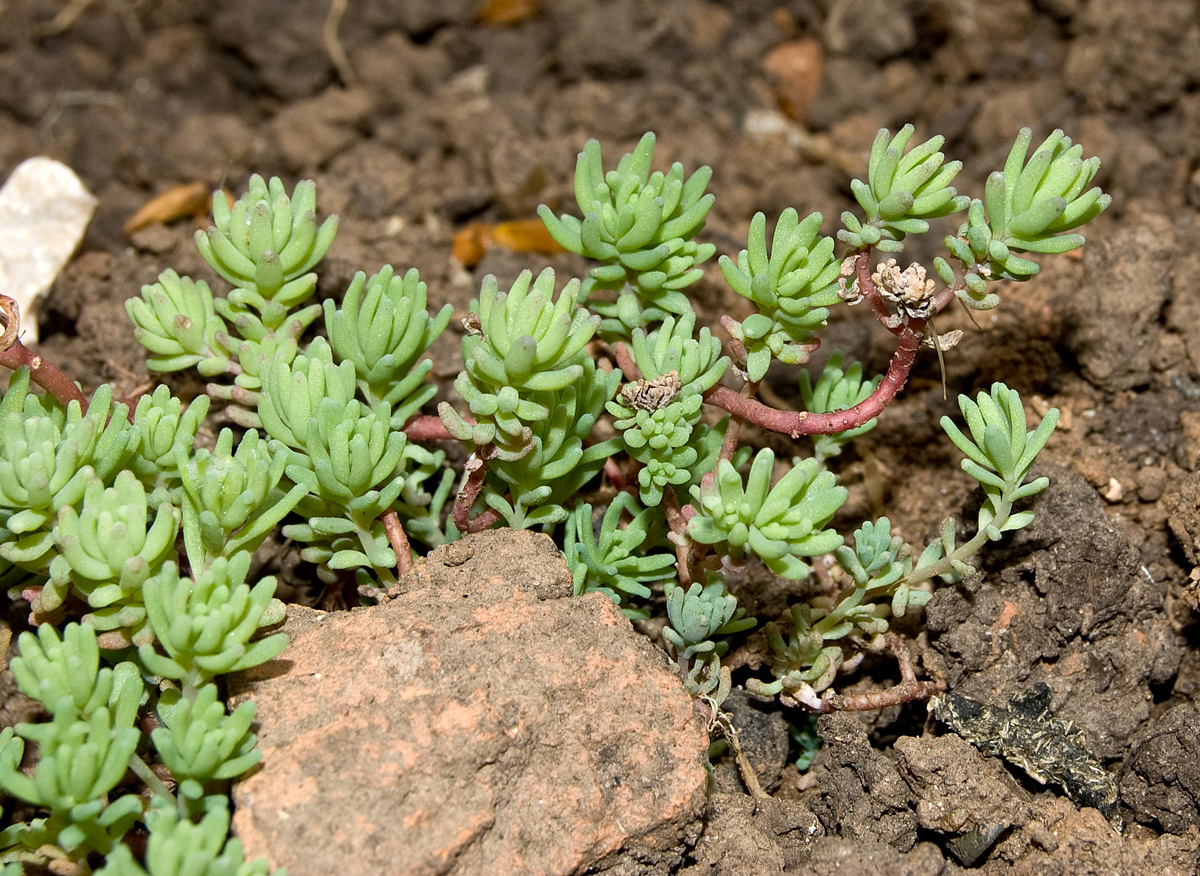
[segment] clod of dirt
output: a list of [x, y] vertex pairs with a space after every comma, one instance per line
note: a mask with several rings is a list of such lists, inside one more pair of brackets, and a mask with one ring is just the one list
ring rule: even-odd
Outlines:
[[[806, 862], [813, 843], [825, 835], [820, 822], [802, 801], [774, 798], [756, 799], [740, 794], [733, 795], [716, 793], [710, 796], [706, 810], [704, 831], [691, 853], [691, 864], [677, 872], [677, 876], [710, 876], [723, 873], [752, 876], [790, 872], [807, 873]], [[645, 871], [639, 871], [637, 876], [646, 876]]]
[[1200, 708], [1194, 703], [1183, 703], [1168, 710], [1156, 721], [1146, 727], [1134, 742], [1121, 783], [1121, 795], [1136, 811], [1140, 820], [1148, 824], [1156, 823], [1169, 833], [1181, 834], [1190, 827], [1200, 827]]
[[1170, 509], [1167, 520], [1171, 531], [1175, 536], [1187, 559], [1193, 566], [1200, 565], [1200, 472], [1190, 472], [1179, 482], [1168, 498]]
[[829, 837], [814, 847], [813, 852], [805, 861], [804, 876], [959, 876], [971, 872], [945, 860], [936, 846], [927, 842], [920, 843], [906, 856], [887, 844], [867, 838]]
[[696, 840], [705, 803], [707, 735], [668, 660], [601, 594], [559, 600], [571, 591], [571, 577], [549, 537], [498, 529], [438, 549], [405, 578], [394, 599], [380, 606], [328, 614], [291, 605], [286, 628], [293, 640], [281, 658], [230, 680], [237, 700], [253, 697], [257, 704], [263, 767], [236, 787], [234, 828], [252, 858], [264, 855], [296, 876], [332, 873], [477, 874], [565, 874], [633, 859], [641, 872], [680, 864], [682, 849]]
[[1149, 384], [1160, 332], [1158, 322], [1170, 295], [1169, 272], [1174, 244], [1172, 223], [1163, 216], [1147, 215], [1137, 224], [1131, 223], [1104, 239], [1090, 243], [1085, 252], [1079, 292], [1062, 301], [1067, 343], [1079, 362], [1085, 377], [1100, 389], [1115, 392]]
[[1062, 468], [1045, 466], [1035, 473], [1050, 476], [1051, 486], [1036, 500], [1037, 519], [990, 555], [987, 562], [1000, 564], [1001, 573], [970, 578], [958, 587], [940, 587], [926, 610], [933, 652], [927, 652], [927, 665], [954, 660], [958, 667], [944, 677], [949, 689], [985, 702], [1001, 703], [1038, 682], [1045, 682], [1051, 689], [1054, 717], [1071, 721], [1085, 732], [1090, 752], [1106, 762], [1125, 756], [1131, 737], [1151, 715], [1150, 685], [1167, 683], [1177, 672], [1184, 643], [1163, 614], [1161, 594], [1142, 569], [1139, 553], [1125, 532], [1105, 515], [1102, 498], [1081, 478]]
[[1032, 816], [1028, 800], [998, 759], [985, 757], [956, 734], [934, 738], [901, 737], [894, 745], [906, 779], [916, 795], [916, 813], [920, 829], [945, 837], [950, 849], [964, 865], [971, 866], [985, 856], [995, 842], [1012, 828], [1026, 825]]
[[849, 713], [835, 713], [819, 717], [817, 729], [826, 747], [817, 760], [812, 772], [821, 792], [811, 803], [812, 810], [821, 820], [827, 832], [855, 841], [868, 840], [885, 843], [900, 852], [908, 852], [917, 842], [917, 819], [912, 792], [902, 777], [896, 763], [870, 745], [867, 726], [857, 717]]

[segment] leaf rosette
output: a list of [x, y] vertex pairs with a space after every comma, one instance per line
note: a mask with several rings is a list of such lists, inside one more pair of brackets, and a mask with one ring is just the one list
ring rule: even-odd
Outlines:
[[831, 552], [843, 542], [837, 531], [823, 528], [846, 499], [847, 491], [836, 483], [836, 477], [811, 459], [799, 462], [772, 487], [770, 481], [774, 460], [772, 450], [765, 448], [755, 456], [745, 484], [732, 463], [721, 460], [715, 479], [692, 489], [697, 514], [688, 522], [688, 535], [701, 544], [726, 544], [731, 556], [738, 559], [747, 550], [759, 557], [771, 570], [785, 578], [802, 579], [810, 573], [810, 567], [799, 558]]
[[834, 240], [828, 237], [818, 237], [822, 216], [815, 212], [800, 222], [796, 210], [789, 208], [780, 215], [769, 250], [767, 244], [765, 214], [759, 213], [751, 220], [747, 249], [741, 251], [736, 262], [724, 255], [718, 260], [726, 281], [733, 290], [755, 303], [758, 312], [739, 322], [727, 317], [722, 322], [745, 351], [745, 367], [752, 381], [762, 380], [773, 357], [787, 364], [803, 364], [815, 347], [814, 332], [825, 325], [829, 306], [839, 301], [837, 292], [840, 263], [833, 260]]
[[594, 298], [588, 301], [593, 310], [605, 317], [603, 332], [627, 337], [632, 328], [671, 314], [682, 315], [692, 309], [687, 297], [680, 292], [703, 274], [699, 266], [713, 256], [716, 246], [691, 240], [702, 228], [715, 196], [704, 193], [712, 174], [710, 167], [702, 167], [685, 180], [682, 163], [676, 162], [666, 173], [650, 171], [655, 143], [654, 133], [645, 134], [633, 152], [621, 157], [615, 170], [604, 172], [599, 142], [591, 139], [578, 156], [575, 178], [575, 194], [583, 219], [564, 214], [558, 217], [544, 204], [538, 212], [551, 236], [566, 249], [602, 263], [591, 271], [582, 296], [588, 299], [594, 290], [626, 290], [632, 298], [622, 305]]

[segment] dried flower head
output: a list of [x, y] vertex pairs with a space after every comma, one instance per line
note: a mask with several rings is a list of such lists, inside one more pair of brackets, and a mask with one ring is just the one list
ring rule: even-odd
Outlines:
[[914, 263], [901, 272], [895, 259], [890, 259], [880, 264], [872, 275], [872, 280], [878, 289], [881, 297], [898, 305], [902, 311], [911, 318], [927, 318], [932, 315], [934, 306], [935, 281], [927, 278], [926, 271], [922, 265]]
[[621, 387], [618, 393], [619, 401], [627, 407], [637, 410], [657, 411], [673, 402], [680, 394], [682, 386], [678, 371], [672, 370], [657, 378], [630, 382]]

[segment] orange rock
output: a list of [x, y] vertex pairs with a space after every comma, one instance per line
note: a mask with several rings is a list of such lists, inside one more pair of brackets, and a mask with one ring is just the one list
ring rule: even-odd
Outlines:
[[263, 855], [295, 876], [335, 873], [542, 876], [587, 872], [601, 860], [624, 859], [623, 870], [697, 832], [705, 808], [707, 732], [669, 659], [638, 633], [615, 605], [600, 593], [572, 598], [572, 576], [547, 535], [495, 529], [438, 548], [402, 580], [395, 599], [376, 606], [329, 614], [289, 605], [286, 629], [292, 640], [280, 658], [229, 678], [235, 701], [253, 696], [263, 762], [235, 786], [235, 830], [251, 859]]
[[782, 111], [796, 122], [803, 122], [810, 106], [819, 92], [823, 68], [823, 54], [820, 42], [816, 39], [806, 38], [783, 43], [771, 50], [763, 60], [762, 67], [770, 81], [772, 89]]

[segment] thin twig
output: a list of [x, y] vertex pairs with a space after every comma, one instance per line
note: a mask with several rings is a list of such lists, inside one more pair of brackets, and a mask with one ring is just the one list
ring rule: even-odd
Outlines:
[[69, 29], [84, 11], [93, 4], [94, 0], [73, 0], [65, 6], [47, 23], [35, 29], [35, 37], [42, 38], [57, 35]]
[[719, 712], [714, 721], [715, 726], [721, 730], [722, 734], [729, 742], [742, 779], [751, 797], [762, 799], [768, 799], [772, 796], [763, 789], [753, 766], [746, 757], [741, 745], [737, 730], [727, 713]]
[[662, 506], [671, 531], [669, 539], [675, 547], [676, 557], [676, 564], [680, 585], [685, 587], [691, 583], [691, 576], [689, 559], [692, 542], [687, 533], [687, 521], [682, 514], [679, 501], [671, 485], [664, 485]]
[[352, 66], [341, 42], [338, 32], [339, 27], [348, 5], [349, 0], [332, 0], [323, 28], [323, 40], [325, 48], [343, 84], [348, 87], [358, 84], [358, 78]]
[[944, 682], [922, 682], [917, 680], [911, 657], [902, 639], [897, 634], [889, 634], [885, 640], [886, 645], [896, 658], [900, 670], [901, 682], [889, 688], [845, 695], [836, 694], [821, 698], [818, 703], [803, 701], [804, 706], [820, 713], [830, 713], [836, 711], [872, 711], [917, 700], [927, 699], [935, 693], [945, 689]]

